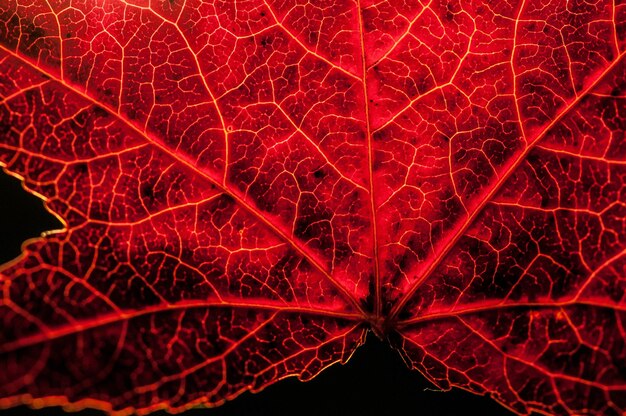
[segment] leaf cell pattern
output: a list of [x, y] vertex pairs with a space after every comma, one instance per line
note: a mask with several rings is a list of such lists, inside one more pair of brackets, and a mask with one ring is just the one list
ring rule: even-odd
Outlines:
[[314, 2], [259, 0], [0, 0], [0, 164], [43, 200], [65, 227], [24, 244], [22, 256], [0, 268], [0, 407], [26, 403], [98, 407], [113, 413], [148, 413], [161, 407], [176, 412], [197, 404], [216, 405], [291, 375], [307, 380], [332, 363], [345, 362], [371, 331], [389, 340], [409, 365], [442, 389], [458, 387], [490, 396], [517, 413], [617, 415], [626, 411], [626, 79], [626, 3], [616, 0], [519, 0], [484, 2], [469, 0], [323, 0]]

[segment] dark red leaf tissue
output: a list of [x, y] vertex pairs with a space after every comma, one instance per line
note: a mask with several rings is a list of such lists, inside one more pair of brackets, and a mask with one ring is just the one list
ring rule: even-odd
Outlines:
[[400, 353], [406, 363], [444, 391], [453, 387], [488, 395], [517, 414], [623, 415], [626, 407], [626, 1], [613, 0], [0, 0], [0, 165], [43, 201], [64, 227], [24, 243], [22, 256], [0, 267], [0, 407], [61, 405], [102, 409], [112, 414], [145, 413], [160, 409], [178, 412], [197, 405], [214, 406], [292, 375], [307, 381], [332, 363], [346, 362], [371, 331]]

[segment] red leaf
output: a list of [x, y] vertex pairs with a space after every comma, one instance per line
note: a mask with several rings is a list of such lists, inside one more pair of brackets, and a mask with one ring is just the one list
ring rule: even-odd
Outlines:
[[491, 396], [517, 413], [621, 415], [626, 409], [626, 300], [626, 169], [626, 4], [613, 1], [421, 2], [275, 1], [53, 1], [0, 2], [0, 162], [64, 222], [65, 229], [28, 242], [21, 257], [2, 268], [0, 404], [67, 404], [146, 413], [161, 407], [178, 411], [195, 404], [219, 404], [248, 389], [256, 391], [290, 374], [307, 380], [332, 363], [346, 361], [370, 330], [389, 340], [410, 365], [443, 389], [455, 386]]

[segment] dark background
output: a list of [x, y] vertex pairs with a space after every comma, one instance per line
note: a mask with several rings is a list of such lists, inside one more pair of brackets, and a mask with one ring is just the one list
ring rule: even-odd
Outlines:
[[[398, 354], [387, 345], [370, 334], [365, 345], [357, 350], [347, 365], [333, 365], [311, 381], [303, 383], [292, 377], [281, 381], [256, 394], [246, 393], [220, 407], [212, 409], [195, 409], [185, 412], [183, 416], [225, 416], [229, 415], [256, 416], [308, 415], [341, 416], [417, 415], [432, 416], [450, 416], [467, 414], [488, 415], [511, 415], [511, 413], [487, 397], [477, 396], [459, 389], [448, 392], [437, 391], [420, 373], [408, 369]], [[42, 201], [22, 189], [18, 180], [5, 174], [0, 169], [0, 264], [19, 256], [21, 243], [26, 239], [39, 236], [42, 231], [60, 228], [58, 221], [44, 209]], [[66, 415], [59, 406], [35, 411], [23, 406], [16, 408], [0, 411], [1, 415], [56, 416]], [[72, 415], [79, 416], [102, 416], [101, 411], [83, 410]], [[166, 412], [155, 412], [154, 416], [166, 416]]]

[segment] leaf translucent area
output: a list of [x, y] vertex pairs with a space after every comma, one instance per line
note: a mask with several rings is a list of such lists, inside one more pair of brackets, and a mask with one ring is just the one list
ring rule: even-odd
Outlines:
[[5, 405], [44, 398], [44, 402], [93, 400], [114, 409], [182, 408], [199, 400], [217, 404], [248, 388], [258, 389], [282, 377], [299, 373], [305, 379], [336, 360], [345, 360], [362, 341], [366, 324], [390, 338], [409, 364], [442, 388], [457, 386], [492, 397], [518, 413], [620, 414], [625, 410], [624, 315], [625, 186], [626, 5], [613, 1], [383, 1], [252, 1], [88, 2], [3, 2], [0, 7], [1, 163], [42, 198], [68, 229], [28, 244], [22, 257], [3, 268], [2, 359], [8, 371], [0, 383]]
[[[160, 407], [178, 411], [196, 403], [218, 404], [248, 389], [257, 390], [288, 375], [308, 379], [333, 362], [345, 361], [364, 338], [360, 305], [367, 294], [369, 231], [367, 205], [360, 204], [364, 188], [355, 172], [359, 149], [365, 150], [358, 108], [348, 101], [345, 91], [360, 85], [335, 66], [310, 54], [278, 27], [271, 28], [269, 10], [255, 6], [238, 12], [267, 16], [250, 28], [244, 15], [221, 17], [227, 27], [208, 30], [218, 24], [216, 12], [191, 2], [177, 12], [181, 21], [172, 20], [174, 11], [112, 1], [69, 4], [39, 2], [1, 2], [0, 61], [1, 126], [0, 159], [6, 170], [24, 179], [25, 186], [45, 199], [48, 208], [62, 220], [67, 229], [28, 243], [21, 258], [3, 268], [1, 273], [0, 394], [4, 407], [23, 401], [36, 404], [76, 403], [118, 411], [134, 409], [142, 414]], [[224, 43], [202, 43], [192, 31], [203, 28]], [[357, 156], [340, 157], [342, 147], [350, 147]]]
[[[402, 319], [395, 342], [408, 363], [443, 389], [457, 386], [493, 397], [518, 413], [622, 415], [626, 406], [626, 338], [625, 334], [626, 240], [626, 62], [626, 5], [612, 2], [527, 2], [448, 5], [435, 13], [446, 30], [439, 32], [442, 42], [426, 42], [430, 33], [414, 30], [412, 55], [400, 48], [378, 64], [378, 69], [411, 65], [409, 60], [421, 50], [422, 64], [447, 38], [457, 53], [449, 54], [449, 47], [431, 67], [433, 89], [424, 94], [420, 91], [404, 111], [394, 115], [374, 135], [398, 143], [398, 154], [412, 159], [407, 170], [389, 153], [383, 163], [404, 175], [401, 188], [388, 174], [389, 199], [377, 216], [401, 223], [381, 237], [390, 241], [381, 254], [395, 257], [388, 272], [400, 283], [391, 285], [392, 312]], [[391, 79], [386, 91], [398, 91]], [[432, 22], [432, 16], [425, 12], [422, 22]], [[414, 201], [410, 204], [398, 204], [398, 199]]]

